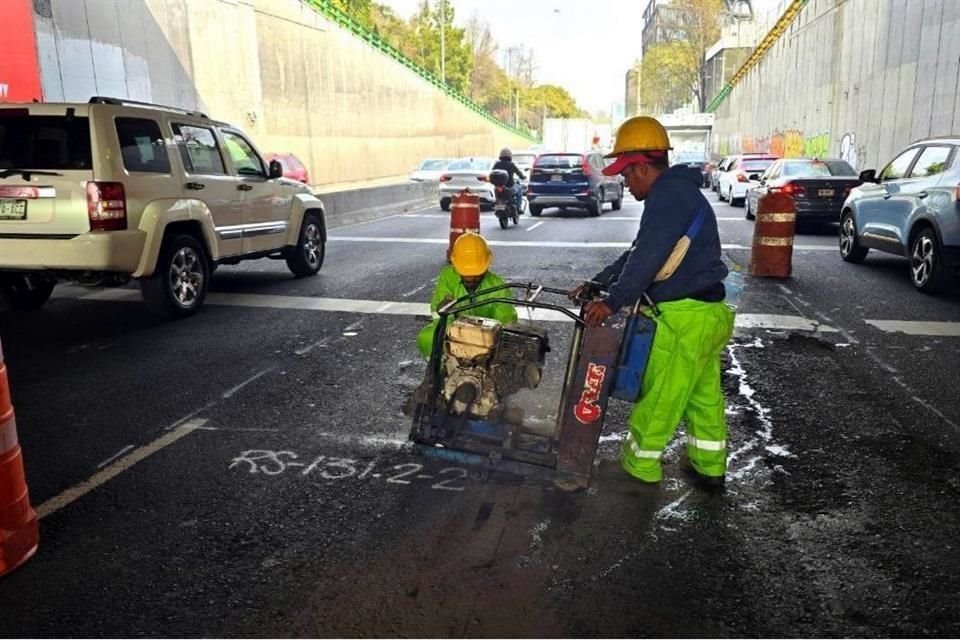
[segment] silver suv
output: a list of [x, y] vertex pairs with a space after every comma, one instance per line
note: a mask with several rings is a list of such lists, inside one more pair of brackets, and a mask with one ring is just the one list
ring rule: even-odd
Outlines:
[[202, 305], [215, 266], [264, 257], [283, 259], [296, 277], [315, 275], [323, 264], [326, 236], [323, 204], [304, 184], [282, 178], [282, 166], [275, 161], [268, 164], [241, 130], [196, 112], [98, 96], [87, 103], [0, 104], [0, 296], [15, 309], [37, 309], [46, 302], [58, 282], [67, 281], [93, 287], [125, 285], [131, 278], [139, 280], [145, 302], [154, 312], [169, 317], [189, 316]]

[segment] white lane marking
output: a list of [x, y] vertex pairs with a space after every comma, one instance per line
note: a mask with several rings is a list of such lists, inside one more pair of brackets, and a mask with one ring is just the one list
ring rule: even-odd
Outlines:
[[544, 224], [544, 221], [541, 221], [525, 229], [528, 232], [532, 231], [540, 226]]
[[[618, 248], [625, 249], [631, 246], [631, 242], [600, 242], [584, 241], [580, 242], [558, 241], [520, 241], [494, 240], [488, 239], [487, 243], [492, 246], [509, 247], [566, 248]], [[397, 243], [402, 244], [426, 244], [443, 245], [449, 242], [449, 238], [414, 238], [390, 237], [338, 236], [332, 234], [328, 240], [339, 242]], [[836, 251], [836, 247], [832, 245], [794, 245], [794, 251]], [[720, 248], [728, 250], [750, 250], [752, 246], [737, 244], [722, 244]]]
[[746, 329], [753, 328], [794, 331], [829, 332], [834, 333], [839, 331], [830, 326], [802, 316], [770, 314], [736, 313], [736, 327]]
[[233, 396], [237, 392], [256, 380], [265, 375], [274, 369], [274, 367], [272, 367], [259, 372], [251, 377], [232, 388], [222, 394], [222, 398], [227, 399]]
[[160, 450], [170, 445], [201, 427], [208, 421], [204, 419], [198, 419], [184, 424], [172, 431], [166, 433], [148, 444], [134, 450], [104, 469], [96, 473], [88, 479], [68, 489], [40, 505], [36, 510], [38, 518], [43, 518], [65, 507]]
[[125, 453], [134, 448], [134, 445], [128, 445], [122, 449], [118, 452], [109, 458], [97, 465], [96, 469], [100, 469], [109, 464]]
[[960, 322], [909, 321], [885, 320], [865, 320], [866, 323], [882, 331], [890, 333], [900, 333], [917, 336], [933, 336], [960, 337]]

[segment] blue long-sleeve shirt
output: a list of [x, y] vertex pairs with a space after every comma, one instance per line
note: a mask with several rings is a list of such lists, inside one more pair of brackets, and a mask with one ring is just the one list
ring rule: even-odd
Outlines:
[[[702, 175], [700, 171], [683, 165], [669, 167], [657, 178], [644, 202], [644, 210], [637, 235], [631, 248], [593, 278], [608, 288], [607, 304], [615, 311], [624, 306], [633, 306], [645, 291], [656, 303], [687, 298], [722, 282], [728, 271], [721, 259], [721, 247], [715, 214], [700, 190]], [[685, 233], [701, 207], [706, 207], [706, 217], [701, 228], [694, 238], [682, 262], [669, 279], [659, 282], [653, 282], [678, 241]]]

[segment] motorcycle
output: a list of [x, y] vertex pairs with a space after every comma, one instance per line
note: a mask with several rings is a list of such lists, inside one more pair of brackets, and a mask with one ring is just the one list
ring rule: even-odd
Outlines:
[[514, 225], [519, 224], [519, 218], [520, 212], [517, 208], [513, 188], [509, 186], [509, 174], [505, 171], [497, 169], [492, 171], [489, 177], [490, 182], [494, 185], [495, 195], [494, 211], [497, 218], [502, 229], [507, 229], [509, 225], [509, 221], [513, 219]]

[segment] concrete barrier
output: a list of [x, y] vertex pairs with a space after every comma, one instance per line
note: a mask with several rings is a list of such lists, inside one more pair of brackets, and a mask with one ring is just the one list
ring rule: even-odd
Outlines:
[[438, 182], [414, 182], [343, 190], [317, 194], [325, 206], [327, 225], [330, 229], [424, 208], [431, 205], [438, 206]]

